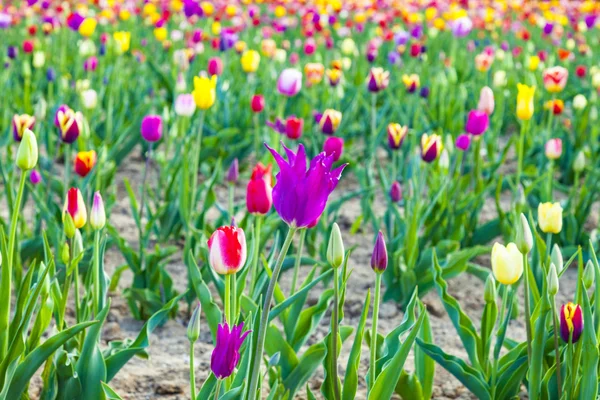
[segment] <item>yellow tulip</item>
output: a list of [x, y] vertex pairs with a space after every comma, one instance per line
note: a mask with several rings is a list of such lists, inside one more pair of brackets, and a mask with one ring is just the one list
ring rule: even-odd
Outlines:
[[167, 39], [167, 29], [164, 27], [154, 28], [154, 35], [157, 40], [161, 42]]
[[214, 21], [211, 26], [211, 31], [214, 36], [216, 36], [220, 35], [221, 31], [221, 23], [217, 21]]
[[548, 203], [540, 203], [538, 207], [538, 223], [542, 231], [546, 233], [559, 233], [562, 229], [562, 213], [563, 209], [558, 202], [554, 203], [546, 202]]
[[120, 31], [113, 33], [113, 37], [116, 42], [117, 46], [117, 50], [121, 53], [124, 53], [128, 51], [130, 46], [131, 34], [130, 32]]
[[521, 253], [515, 243], [510, 243], [506, 246], [496, 242], [492, 248], [491, 259], [492, 269], [495, 279], [504, 285], [510, 285], [518, 281], [523, 272], [523, 258]]
[[95, 31], [97, 25], [97, 21], [93, 18], [86, 18], [81, 24], [79, 27], [79, 32], [82, 36], [87, 37], [88, 37], [92, 36]]
[[518, 89], [517, 102], [517, 117], [521, 120], [528, 120], [532, 117], [534, 110], [534, 101], [535, 87], [522, 84], [517, 84]]
[[193, 95], [196, 106], [200, 109], [205, 110], [210, 108], [214, 104], [216, 97], [216, 89], [217, 77], [218, 76], [214, 75], [210, 78], [206, 76], [194, 77], [194, 86]]
[[244, 52], [241, 58], [241, 65], [244, 72], [248, 73], [252, 73], [256, 72], [259, 66], [260, 60], [260, 54], [255, 50], [249, 50]]

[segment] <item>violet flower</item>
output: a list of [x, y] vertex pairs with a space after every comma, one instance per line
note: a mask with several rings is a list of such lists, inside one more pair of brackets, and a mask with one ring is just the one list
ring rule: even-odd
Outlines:
[[279, 215], [287, 224], [296, 228], [310, 227], [315, 225], [326, 207], [328, 198], [338, 184], [342, 172], [347, 163], [331, 170], [334, 160], [333, 155], [328, 156], [323, 152], [312, 159], [307, 171], [306, 153], [304, 146], [300, 144], [296, 153], [283, 145], [288, 158], [288, 162], [276, 151], [265, 144], [275, 159], [280, 168], [280, 172], [276, 176], [277, 182], [273, 190], [273, 197], [275, 209]]
[[243, 322], [238, 325], [234, 325], [231, 330], [227, 323], [219, 324], [216, 337], [216, 344], [211, 356], [211, 369], [214, 375], [219, 379], [223, 379], [228, 377], [232, 374], [238, 363], [240, 358], [240, 348], [250, 331], [243, 332]]

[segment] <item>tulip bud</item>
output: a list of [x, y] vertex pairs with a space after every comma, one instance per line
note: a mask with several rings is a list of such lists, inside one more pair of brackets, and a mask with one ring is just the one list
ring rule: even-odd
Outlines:
[[588, 260], [585, 267], [583, 275], [583, 283], [586, 289], [590, 289], [590, 288], [594, 282], [595, 273], [595, 269], [592, 261]]
[[236, 157], [231, 164], [226, 177], [226, 181], [231, 184], [233, 184], [238, 181], [239, 175], [239, 167], [238, 160]]
[[519, 250], [523, 254], [527, 254], [532, 249], [533, 245], [533, 240], [532, 233], [529, 226], [527, 219], [522, 212], [520, 215], [520, 221], [517, 229], [515, 242]]
[[497, 295], [495, 281], [492, 275], [489, 275], [487, 279], [486, 280], [484, 292], [484, 299], [486, 303], [491, 303], [495, 302]]
[[141, 125], [140, 131], [141, 135], [146, 141], [151, 142], [155, 142], [159, 140], [162, 136], [162, 129], [163, 131], [162, 122], [162, 118], [158, 115], [148, 115], [143, 118]]
[[559, 203], [540, 203], [538, 207], [538, 223], [541, 230], [545, 233], [559, 233], [562, 229], [562, 212], [563, 210]]
[[392, 201], [392, 202], [396, 203], [402, 200], [402, 189], [400, 184], [398, 181], [394, 181], [391, 186], [390, 191], [390, 197]]
[[64, 232], [67, 238], [72, 239], [75, 235], [76, 228], [74, 223], [73, 218], [68, 212], [64, 212], [62, 220], [63, 220], [63, 226]]
[[42, 179], [42, 176], [40, 172], [34, 169], [30, 173], [30, 182], [34, 185], [36, 185], [40, 183]]
[[523, 272], [523, 259], [522, 254], [515, 243], [509, 243], [506, 247], [499, 243], [495, 243], [492, 249], [491, 258], [492, 270], [495, 277], [500, 283], [507, 285], [511, 285], [519, 280]]
[[209, 250], [209, 262], [212, 268], [219, 274], [224, 275], [236, 273], [243, 267], [246, 261], [247, 253], [245, 236], [243, 229], [233, 226], [224, 226], [217, 229], [211, 236], [207, 243]]
[[572, 338], [572, 343], [576, 343], [579, 339], [583, 330], [584, 322], [581, 308], [579, 305], [569, 302], [561, 307], [560, 316], [560, 335], [564, 342], [569, 343], [570, 335]]
[[577, 173], [581, 173], [585, 168], [586, 160], [585, 155], [583, 151], [579, 151], [577, 154], [573, 164], [573, 170]]
[[373, 270], [377, 273], [382, 273], [386, 270], [388, 263], [388, 257], [387, 250], [383, 234], [380, 230], [379, 232], [376, 241], [371, 260], [371, 266]]
[[551, 296], [555, 296], [558, 292], [559, 288], [559, 284], [557, 272], [556, 267], [553, 262], [551, 263], [547, 277], [548, 291]]
[[106, 222], [106, 218], [104, 205], [103, 200], [99, 191], [97, 191], [94, 195], [92, 208], [90, 215], [90, 224], [94, 230], [100, 230], [105, 226]]
[[187, 329], [187, 334], [188, 340], [192, 343], [196, 342], [199, 338], [201, 325], [200, 326], [201, 319], [200, 321], [201, 309], [201, 304], [198, 302], [197, 306], [193, 312], [189, 321]]
[[69, 214], [74, 227], [78, 229], [83, 227], [87, 221], [87, 213], [84, 200], [80, 190], [76, 188], [72, 188], [68, 191], [63, 210], [63, 223], [65, 223], [65, 214]]
[[65, 265], [69, 263], [70, 259], [70, 248], [68, 243], [66, 243], [62, 246], [61, 253], [61, 259], [63, 263]]
[[439, 167], [444, 171], [448, 171], [450, 162], [449, 157], [448, 151], [445, 149], [443, 149], [439, 159]]
[[73, 238], [73, 257], [74, 259], [78, 257], [82, 254], [84, 250], [83, 246], [83, 242], [80, 230], [76, 228], [75, 233], [75, 234]]
[[327, 259], [330, 264], [333, 268], [337, 268], [341, 266], [344, 260], [344, 246], [343, 241], [339, 227], [337, 223], [334, 223], [332, 229], [329, 240], [327, 251]]
[[38, 160], [38, 149], [36, 137], [32, 131], [28, 129], [26, 129], [23, 134], [23, 136], [19, 145], [17, 153], [16, 162], [17, 165], [21, 170], [26, 171], [33, 169], [36, 165]]

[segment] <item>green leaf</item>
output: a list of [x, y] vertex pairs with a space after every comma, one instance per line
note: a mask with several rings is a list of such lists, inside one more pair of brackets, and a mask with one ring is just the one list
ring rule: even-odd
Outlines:
[[358, 385], [358, 370], [359, 370], [362, 345], [366, 322], [369, 310], [370, 302], [371, 298], [370, 289], [368, 289], [365, 299], [361, 315], [352, 347], [348, 359], [344, 380], [342, 391], [342, 400], [352, 400], [355, 398]]
[[[422, 399], [430, 399], [432, 394], [435, 371], [435, 361], [424, 352], [420, 346], [415, 347], [415, 374], [422, 389]], [[417, 337], [426, 343], [433, 343], [433, 335], [428, 313], [425, 312], [424, 320]]]
[[101, 382], [101, 384], [104, 394], [104, 399], [107, 400], [123, 400], [112, 388], [103, 382]]
[[[584, 324], [582, 339], [582, 347], [583, 357], [579, 399], [583, 400], [588, 399], [596, 399], [598, 392], [598, 364], [599, 358], [598, 347], [598, 343], [594, 329], [594, 325], [588, 321], [593, 321], [592, 311], [587, 291], [583, 289], [583, 320], [588, 322]], [[583, 288], [583, 282], [580, 283]]]
[[191, 282], [197, 297], [201, 303], [202, 309], [206, 317], [213, 340], [215, 341], [218, 325], [222, 320], [222, 314], [219, 307], [213, 300], [210, 290], [202, 278], [199, 268], [191, 251], [190, 252], [190, 258], [192, 264], [188, 268], [191, 280]]

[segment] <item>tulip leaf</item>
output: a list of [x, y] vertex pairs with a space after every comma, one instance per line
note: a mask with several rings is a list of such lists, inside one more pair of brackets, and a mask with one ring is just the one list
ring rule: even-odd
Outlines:
[[101, 384], [104, 394], [104, 399], [107, 400], [122, 400], [122, 399], [110, 386], [103, 382], [101, 382]]
[[[432, 395], [435, 371], [435, 361], [424, 352], [420, 346], [416, 346], [415, 351], [415, 374], [422, 390], [422, 399], [430, 399]], [[419, 339], [426, 343], [433, 343], [433, 335], [428, 313], [424, 312], [425, 316], [420, 330], [418, 334]]]
[[547, 317], [551, 310], [548, 298], [546, 286], [546, 279], [544, 278], [543, 288], [541, 292], [541, 301], [538, 305], [539, 311], [538, 316], [533, 329], [531, 360], [528, 377], [529, 387], [529, 394], [530, 398], [535, 399], [540, 398], [541, 385], [543, 377], [544, 355], [546, 342], [545, 338], [546, 334], [546, 325]]
[[363, 310], [360, 317], [354, 341], [350, 352], [348, 358], [342, 391], [342, 400], [352, 400], [355, 398], [358, 385], [359, 371], [362, 344], [371, 298], [370, 289], [368, 289], [363, 306]]
[[328, 289], [323, 291], [317, 303], [313, 306], [307, 308], [301, 312], [298, 321], [295, 332], [290, 344], [297, 352], [318, 326], [319, 322], [328, 308], [333, 296], [333, 289]]
[[395, 393], [399, 395], [404, 400], [427, 400], [430, 398], [424, 396], [422, 387], [420, 381], [415, 374], [409, 374], [403, 369], [400, 376], [395, 388]]
[[202, 309], [206, 317], [212, 337], [213, 341], [215, 341], [218, 325], [222, 320], [222, 314], [218, 306], [213, 299], [210, 291], [203, 279], [196, 261], [191, 252], [190, 255], [191, 264], [188, 268], [188, 270], [192, 285], [197, 297], [201, 303]]
[[[592, 311], [588, 295], [586, 290], [582, 290], [583, 296], [583, 321], [589, 322], [583, 324], [582, 347], [583, 357], [579, 399], [596, 399], [598, 392], [598, 364], [599, 360], [598, 343], [594, 326], [590, 321], [593, 321]], [[583, 281], [580, 281], [580, 285], [584, 287]]]

